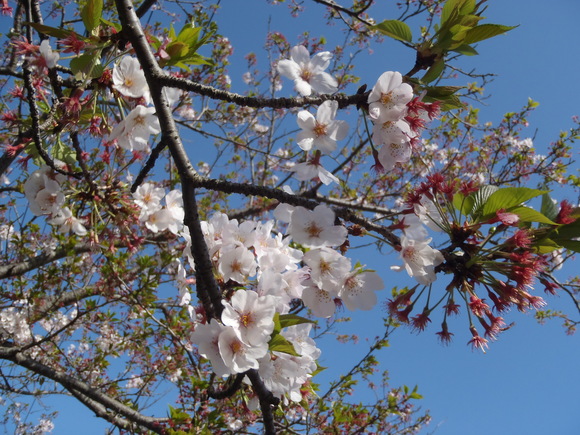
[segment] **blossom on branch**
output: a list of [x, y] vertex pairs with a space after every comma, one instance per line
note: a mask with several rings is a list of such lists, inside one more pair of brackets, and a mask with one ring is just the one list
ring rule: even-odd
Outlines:
[[278, 64], [277, 69], [280, 74], [294, 81], [295, 90], [303, 96], [310, 96], [312, 92], [325, 93], [333, 93], [337, 91], [338, 84], [335, 78], [325, 72], [329, 65], [333, 55], [328, 51], [317, 53], [311, 58], [307, 49], [303, 46], [295, 46], [290, 51], [291, 59], [287, 59], [281, 60]]
[[322, 153], [329, 154], [336, 150], [337, 144], [336, 142], [345, 138], [348, 132], [349, 127], [347, 121], [335, 120], [338, 107], [338, 101], [326, 101], [318, 107], [316, 118], [309, 112], [304, 110], [299, 112], [297, 116], [297, 122], [302, 131], [298, 133], [297, 142], [301, 149], [308, 151], [313, 148], [320, 150]]
[[134, 98], [139, 98], [144, 97], [147, 102], [150, 98], [150, 91], [143, 71], [138, 60], [130, 56], [124, 56], [119, 63], [114, 66], [112, 75], [113, 87], [124, 96]]

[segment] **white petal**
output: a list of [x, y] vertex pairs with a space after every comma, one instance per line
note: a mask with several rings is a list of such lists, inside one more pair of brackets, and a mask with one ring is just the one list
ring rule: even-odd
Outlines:
[[302, 66], [308, 64], [310, 61], [310, 54], [308, 50], [303, 46], [301, 45], [297, 45], [299, 46], [294, 46], [290, 51], [291, 56], [292, 60]]
[[337, 91], [338, 81], [337, 83], [336, 79], [329, 74], [325, 72], [321, 72], [312, 76], [310, 83], [313, 89], [317, 92], [323, 94], [331, 94]]
[[327, 69], [333, 56], [333, 54], [327, 51], [323, 52], [320, 52], [314, 55], [311, 60], [311, 64], [313, 68], [321, 72]]
[[298, 64], [291, 60], [286, 59], [279, 61], [277, 68], [278, 72], [282, 75], [292, 80], [299, 78], [301, 70]]

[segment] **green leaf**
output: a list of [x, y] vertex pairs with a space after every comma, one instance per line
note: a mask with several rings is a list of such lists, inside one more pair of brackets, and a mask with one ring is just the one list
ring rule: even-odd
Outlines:
[[553, 221], [558, 216], [559, 210], [556, 204], [552, 199], [548, 193], [545, 193], [542, 197], [541, 212], [547, 217]]
[[104, 24], [113, 28], [118, 32], [119, 32], [122, 30], [122, 26], [121, 24], [112, 22], [101, 17], [100, 21]]
[[[29, 22], [25, 22], [22, 24], [27, 25], [32, 27], [39, 32], [46, 35], [55, 37], [60, 39], [64, 39], [70, 35], [76, 33], [72, 31], [59, 28], [52, 27], [41, 24]], [[85, 38], [77, 34], [77, 37], [82, 40]]]
[[201, 30], [201, 27], [194, 27], [190, 24], [186, 24], [182, 29], [177, 37], [177, 41], [179, 41], [184, 43], [191, 47], [197, 44]]
[[466, 44], [472, 44], [507, 32], [519, 26], [508, 26], [496, 24], [483, 24], [472, 28], [467, 32], [463, 41]]
[[561, 248], [561, 246], [552, 240], [548, 238], [544, 238], [534, 243], [533, 246], [538, 254], [546, 254], [551, 252], [557, 249]]
[[574, 240], [566, 240], [560, 242], [561, 246], [569, 250], [575, 251], [576, 252], [580, 252], [580, 241]]
[[427, 87], [426, 90], [427, 91], [426, 95], [433, 98], [441, 98], [446, 97], [452, 95], [464, 87], [458, 86], [434, 86], [432, 87]]
[[274, 323], [274, 327], [271, 337], [273, 337], [281, 332], [282, 327], [280, 323], [280, 314], [276, 312], [274, 315], [273, 319]]
[[441, 22], [442, 24], [446, 22], [451, 18], [455, 18], [459, 16], [471, 15], [474, 11], [476, 6], [476, 0], [447, 0], [444, 5], [441, 14]]
[[309, 319], [293, 314], [281, 314], [283, 315], [279, 315], [279, 321], [281, 328], [307, 323], [312, 323], [314, 324], [315, 322]]
[[569, 224], [561, 225], [553, 230], [550, 234], [550, 238], [555, 241], [555, 242], [564, 246], [564, 243], [580, 237], [580, 219], [579, 219]]
[[464, 105], [459, 98], [455, 95], [452, 95], [438, 99], [441, 103], [441, 110], [443, 111], [447, 111], [451, 110], [460, 109], [464, 107]]
[[88, 0], [84, 7], [82, 8], [81, 13], [81, 17], [89, 34], [92, 34], [93, 30], [99, 26], [102, 15], [103, 7], [103, 0]]
[[547, 224], [552, 225], [558, 225], [543, 214], [529, 207], [521, 207], [517, 207], [510, 209], [510, 212], [518, 215], [521, 222], [535, 222]]
[[76, 79], [81, 80], [100, 77], [104, 69], [100, 63], [100, 50], [95, 51], [97, 52], [83, 54], [74, 58], [70, 62], [70, 67]]
[[510, 187], [506, 188], [503, 188], [496, 191], [490, 196], [483, 206], [482, 213], [485, 217], [485, 215], [495, 214], [498, 210], [502, 209], [506, 210], [518, 206], [532, 198], [539, 196], [547, 192], [545, 191], [522, 187]]
[[286, 353], [295, 356], [302, 356], [297, 353], [293, 346], [291, 342], [290, 342], [279, 333], [271, 338], [269, 345], [269, 350], [279, 352]]
[[452, 50], [452, 51], [468, 56], [478, 55], [479, 53], [472, 47], [469, 45], [465, 44], [453, 49]]
[[381, 23], [372, 27], [377, 30], [381, 33], [394, 39], [408, 42], [412, 42], [412, 33], [410, 27], [405, 23], [401, 21], [397, 20], [386, 20]]
[[437, 79], [442, 73], [445, 67], [445, 62], [443, 58], [439, 58], [441, 59], [436, 60], [433, 64], [424, 75], [421, 80], [423, 83], [427, 84]]
[[453, 197], [453, 202], [452, 200], [454, 206], [459, 212], [465, 216], [468, 216], [471, 212], [473, 208], [474, 203], [474, 199], [472, 195], [466, 197], [461, 193], [457, 192]]
[[484, 204], [488, 201], [489, 197], [499, 189], [497, 186], [489, 185], [481, 186], [480, 190], [473, 195], [474, 203], [473, 207], [471, 212], [473, 216], [479, 215]]

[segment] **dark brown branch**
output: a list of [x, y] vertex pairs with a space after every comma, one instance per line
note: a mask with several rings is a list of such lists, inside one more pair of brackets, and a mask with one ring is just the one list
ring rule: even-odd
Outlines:
[[169, 76], [160, 69], [152, 74], [152, 80], [156, 81], [162, 86], [177, 88], [186, 91], [193, 92], [215, 99], [234, 103], [240, 106], [259, 108], [291, 108], [304, 107], [310, 105], [319, 105], [328, 100], [337, 101], [340, 109], [351, 105], [358, 105], [366, 103], [367, 99], [367, 95], [361, 94], [348, 95], [342, 94], [326, 94], [316, 97], [272, 98], [254, 97], [246, 96], [218, 89], [195, 82], [187, 79]]
[[128, 420], [139, 426], [150, 430], [155, 433], [161, 434], [165, 432], [159, 424], [166, 419], [158, 419], [151, 417], [145, 416], [132, 408], [112, 398], [106, 394], [91, 386], [63, 372], [43, 364], [20, 353], [14, 353], [14, 350], [9, 347], [0, 347], [0, 359], [5, 359], [44, 377], [52, 380], [60, 384], [72, 394], [76, 392], [81, 394], [93, 402], [98, 403], [103, 408], [109, 409], [115, 413], [121, 415]]
[[230, 385], [227, 385], [224, 389], [216, 391], [212, 384], [207, 390], [208, 396], [214, 399], [224, 399], [230, 397], [234, 394], [241, 388], [243, 380], [245, 376], [243, 373], [238, 373], [234, 378]]
[[[289, 194], [279, 189], [243, 183], [238, 183], [215, 179], [205, 178], [195, 173], [193, 180], [195, 189], [201, 187], [226, 193], [235, 193], [247, 196], [258, 196], [277, 200], [281, 202], [296, 206], [302, 206], [309, 209], [312, 209], [319, 205], [319, 201], [308, 199], [298, 195]], [[359, 215], [347, 207], [335, 207], [334, 209], [336, 216], [345, 220], [359, 225], [369, 231], [372, 231], [384, 237], [391, 245], [395, 246], [400, 244], [400, 240], [394, 233], [384, 226], [376, 224], [369, 220]]]
[[274, 396], [266, 387], [261, 378], [256, 370], [248, 370], [247, 375], [251, 382], [254, 390], [258, 396], [262, 413], [265, 434], [270, 435], [275, 435], [276, 431], [274, 423], [273, 408], [278, 406], [280, 402], [280, 399]]
[[165, 84], [158, 79], [166, 76], [157, 63], [141, 27], [131, 1], [127, 0], [115, 0], [120, 20], [123, 24], [123, 34], [132, 45], [146, 77], [159, 121], [162, 128], [162, 142], [166, 144], [169, 149], [178, 171], [182, 185], [185, 215], [184, 224], [189, 228], [191, 239], [191, 249], [196, 267], [197, 285], [198, 295], [209, 317], [219, 317], [222, 311], [221, 294], [213, 273], [213, 267], [206, 244], [205, 244], [195, 197], [195, 190], [193, 180], [196, 174], [182, 143], [171, 110], [162, 90]]

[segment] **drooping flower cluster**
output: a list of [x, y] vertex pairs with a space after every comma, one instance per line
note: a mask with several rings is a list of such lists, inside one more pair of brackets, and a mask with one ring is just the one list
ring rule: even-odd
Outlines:
[[[549, 238], [570, 230], [566, 225], [574, 225], [576, 219], [571, 214], [571, 207], [564, 201], [559, 210], [554, 207], [545, 208], [547, 215], [532, 211], [524, 202], [546, 192], [522, 187], [501, 189], [495, 186], [476, 188], [469, 182], [460, 183], [447, 180], [437, 173], [428, 177], [409, 197], [402, 222], [395, 227], [403, 229], [405, 234], [401, 238], [401, 254], [407, 270], [420, 284], [427, 285], [435, 280], [435, 271], [442, 272], [452, 276], [445, 293], [434, 306], [428, 297], [423, 311], [413, 317], [409, 316], [423, 292], [415, 296], [415, 289], [402, 293], [389, 302], [387, 306], [393, 317], [422, 331], [430, 320], [429, 315], [437, 305], [445, 301], [442, 328], [438, 335], [445, 344], [452, 339], [445, 318], [460, 311], [457, 301], [463, 301], [469, 316], [469, 329], [473, 337], [469, 342], [472, 347], [484, 350], [489, 340], [494, 340], [503, 329], [504, 321], [498, 314], [514, 307], [523, 312], [531, 308], [539, 309], [545, 305], [544, 299], [531, 293], [538, 278], [548, 293], [553, 293], [558, 286], [547, 274], [553, 241]], [[452, 244], [441, 252], [428, 246], [427, 231], [423, 224], [434, 230], [447, 233]], [[477, 323], [484, 329], [484, 337], [477, 330]], [[485, 233], [484, 226], [493, 226]], [[542, 224], [534, 228], [535, 221]], [[431, 294], [431, 287], [426, 293]]]

